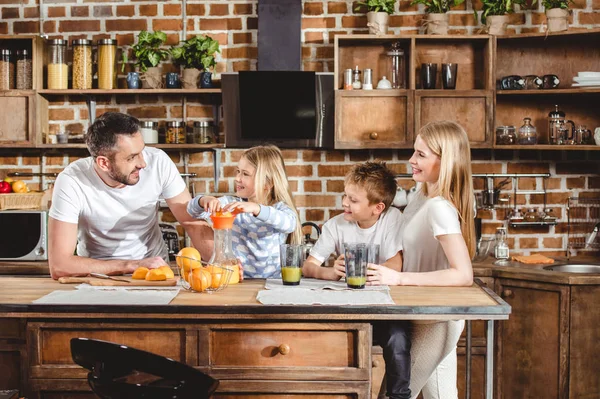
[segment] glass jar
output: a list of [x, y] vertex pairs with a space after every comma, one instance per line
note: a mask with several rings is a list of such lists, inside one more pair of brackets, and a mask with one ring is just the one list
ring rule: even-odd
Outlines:
[[108, 90], [117, 88], [117, 65], [116, 60], [117, 44], [117, 40], [111, 39], [102, 39], [97, 41], [98, 49], [98, 88], [101, 89]]
[[496, 233], [496, 245], [494, 249], [494, 254], [496, 259], [500, 259], [504, 260], [509, 259], [509, 247], [506, 239], [507, 235], [506, 229], [503, 227], [498, 227]]
[[518, 139], [518, 143], [521, 145], [528, 145], [537, 144], [537, 132], [535, 127], [531, 123], [531, 118], [524, 118], [524, 124], [519, 128]]
[[12, 54], [11, 50], [7, 49], [0, 49], [0, 90], [7, 90], [14, 89], [14, 65], [12, 61]]
[[356, 89], [360, 89], [362, 88], [361, 77], [361, 72], [358, 67], [358, 65], [356, 65], [354, 70], [353, 73], [353, 77], [352, 88], [356, 90]]
[[400, 48], [401, 44], [398, 42], [394, 42], [391, 47], [391, 50], [387, 52], [388, 60], [388, 65], [386, 69], [390, 75], [390, 80], [392, 85], [392, 89], [401, 89], [405, 88], [405, 64], [404, 51]]
[[194, 142], [198, 144], [211, 144], [216, 142], [215, 138], [213, 126], [211, 121], [196, 121], [193, 126]]
[[68, 89], [68, 75], [67, 52], [67, 41], [62, 39], [54, 39], [48, 41], [47, 74], [47, 89]]
[[185, 126], [184, 122], [180, 121], [168, 121], [166, 127], [167, 127], [166, 136], [166, 144], [182, 144], [186, 143], [186, 137]]
[[532, 208], [525, 213], [524, 217], [524, 221], [527, 222], [535, 222], [539, 221], [539, 216], [536, 210]]
[[72, 73], [72, 89], [92, 89], [92, 40], [78, 39], [72, 41], [73, 54]]
[[140, 121], [140, 132], [142, 136], [145, 143], [148, 144], [154, 144], [158, 143], [158, 123], [154, 121]]
[[501, 145], [513, 145], [517, 143], [516, 127], [512, 126], [498, 126], [496, 129], [496, 144]]
[[33, 88], [32, 81], [33, 77], [32, 72], [32, 64], [31, 51], [24, 49], [16, 51], [16, 88], [20, 90], [30, 90]]

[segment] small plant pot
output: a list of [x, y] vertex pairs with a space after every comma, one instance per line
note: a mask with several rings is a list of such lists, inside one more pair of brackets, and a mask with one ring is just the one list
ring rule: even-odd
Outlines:
[[502, 35], [506, 34], [506, 31], [509, 20], [509, 15], [494, 15], [486, 17], [486, 26], [488, 34], [493, 35]]
[[568, 30], [568, 23], [569, 11], [565, 9], [558, 8], [554, 8], [545, 11], [547, 22], [547, 28], [548, 32], [558, 32]]
[[200, 75], [200, 71], [196, 68], [187, 68], [183, 70], [181, 82], [184, 89], [194, 89], [198, 88], [199, 79]]
[[389, 14], [385, 12], [367, 12], [367, 25], [370, 34], [380, 35], [387, 34], [388, 30], [389, 22]]
[[212, 76], [212, 72], [205, 71], [200, 74], [201, 79], [200, 80], [200, 87], [203, 88], [213, 88]]
[[162, 78], [162, 67], [150, 67], [142, 76], [142, 87], [146, 89], [158, 89], [163, 87]]
[[444, 13], [431, 13], [427, 15], [426, 22], [426, 34], [431, 34], [446, 35], [448, 32], [448, 14]]
[[127, 77], [127, 85], [128, 89], [140, 89], [141, 85], [141, 82], [140, 77], [138, 72], [128, 72]]

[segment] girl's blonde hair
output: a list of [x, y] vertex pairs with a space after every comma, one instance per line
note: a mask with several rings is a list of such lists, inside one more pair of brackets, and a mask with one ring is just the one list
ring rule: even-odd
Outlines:
[[242, 155], [256, 170], [254, 179], [255, 187], [255, 192], [257, 203], [270, 206], [278, 202], [283, 202], [296, 213], [296, 226], [295, 231], [289, 236], [289, 242], [293, 244], [302, 244], [301, 226], [297, 210], [293, 202], [285, 167], [283, 156], [279, 148], [271, 145], [253, 147], [244, 151]]
[[[440, 172], [437, 184], [438, 195], [451, 202], [458, 211], [462, 233], [471, 257], [475, 255], [474, 200], [469, 140], [465, 131], [459, 124], [449, 121], [430, 122], [421, 128], [419, 135], [432, 152], [440, 158]], [[422, 187], [427, 196], [427, 184]]]

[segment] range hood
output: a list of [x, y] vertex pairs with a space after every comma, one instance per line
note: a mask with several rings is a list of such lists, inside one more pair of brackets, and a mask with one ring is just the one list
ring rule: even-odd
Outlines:
[[302, 66], [301, 55], [301, 25], [302, 7], [301, 0], [258, 0], [258, 62], [257, 69], [261, 71], [300, 71]]

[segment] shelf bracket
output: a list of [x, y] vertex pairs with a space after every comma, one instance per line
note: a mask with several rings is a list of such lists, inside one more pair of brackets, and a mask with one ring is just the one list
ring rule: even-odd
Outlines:
[[88, 110], [88, 114], [89, 124], [91, 125], [94, 123], [96, 111], [96, 99], [94, 95], [86, 95], [86, 102]]

